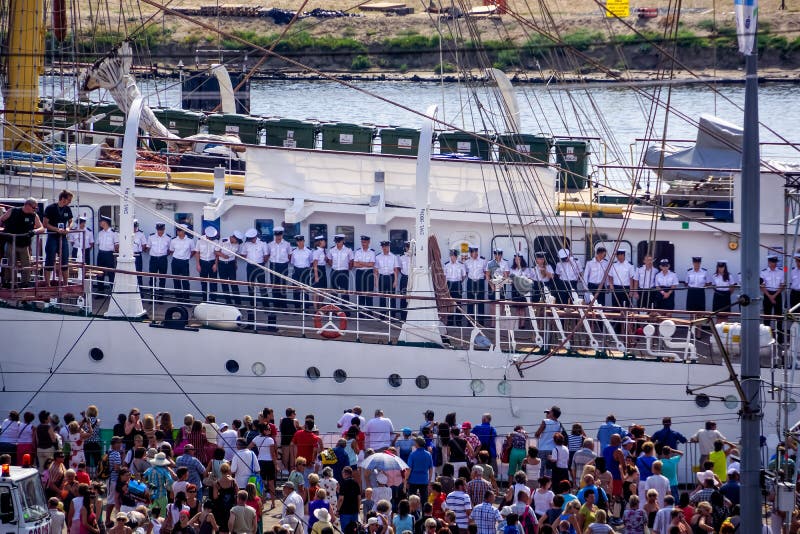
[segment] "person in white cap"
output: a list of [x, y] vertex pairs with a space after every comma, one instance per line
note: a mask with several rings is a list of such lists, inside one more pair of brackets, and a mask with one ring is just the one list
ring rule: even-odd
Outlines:
[[[139, 221], [134, 218], [133, 223], [134, 229], [132, 239], [133, 249], [135, 264], [135, 269], [138, 273], [143, 271], [143, 260], [142, 253], [146, 252], [147, 244], [147, 239], [144, 233], [140, 229]], [[142, 286], [142, 277], [137, 275], [137, 279], [139, 286]]]
[[679, 281], [677, 276], [674, 272], [670, 270], [670, 259], [664, 258], [659, 261], [659, 271], [654, 278], [654, 284], [657, 291], [656, 295], [657, 299], [654, 307], [664, 310], [675, 310], [675, 289], [679, 286]]
[[553, 292], [555, 288], [553, 279], [554, 277], [554, 271], [547, 261], [545, 252], [541, 251], [534, 252], [534, 263], [529, 270], [530, 279], [533, 283], [532, 292], [532, 302], [541, 302], [545, 300], [545, 293], [544, 289], [547, 288], [549, 292]]
[[[189, 262], [196, 252], [194, 241], [186, 235], [186, 227], [179, 224], [176, 228], [176, 232], [177, 236], [171, 240], [169, 251], [172, 257], [171, 264], [171, 275], [189, 277]], [[178, 300], [185, 302], [189, 300], [190, 282], [186, 279], [173, 278], [173, 284]]]
[[643, 308], [652, 308], [656, 301], [654, 292], [655, 282], [655, 277], [657, 270], [654, 266], [654, 260], [653, 255], [647, 254], [644, 258], [642, 266], [637, 269], [635, 278], [632, 282], [632, 298], [638, 301], [638, 307]]
[[87, 227], [87, 220], [85, 216], [78, 216], [76, 225], [75, 230], [68, 235], [68, 239], [72, 248], [72, 258], [87, 265], [91, 264], [91, 250], [95, 242], [92, 229]]
[[632, 264], [626, 258], [626, 251], [620, 249], [616, 251], [616, 260], [612, 262], [609, 271], [612, 281], [614, 289], [613, 296], [613, 305], [619, 307], [629, 307], [631, 303], [630, 300], [630, 290], [632, 282], [636, 275], [636, 271]]
[[[357, 291], [366, 292], [371, 292], [375, 290], [374, 270], [375, 264], [375, 251], [370, 246], [371, 237], [367, 235], [360, 235], [361, 247], [354, 251], [353, 256], [353, 266], [355, 270], [355, 286]], [[359, 306], [373, 306], [373, 299], [369, 296], [359, 295], [357, 301]]]
[[[345, 237], [344, 234], [335, 234], [334, 239], [335, 245], [328, 251], [327, 262], [331, 269], [331, 289], [349, 290], [350, 269], [353, 267], [354, 256], [352, 250], [344, 244]], [[347, 294], [340, 294], [340, 299], [349, 300]]]
[[[775, 325], [778, 343], [782, 343], [783, 339], [782, 324], [780, 317], [783, 312], [782, 305], [782, 293], [784, 289], [784, 275], [783, 270], [778, 268], [778, 255], [771, 253], [767, 258], [768, 264], [767, 268], [761, 271], [761, 291], [763, 294], [763, 313], [768, 316], [771, 315], [779, 316]], [[764, 319], [764, 324], [771, 327], [772, 319]]]
[[[321, 234], [314, 236], [315, 248], [312, 255], [312, 259], [310, 279], [311, 285], [316, 288], [324, 289], [328, 289], [326, 236]], [[318, 307], [322, 299], [321, 295], [314, 294], [314, 303]]]
[[[228, 237], [222, 238], [219, 249], [216, 253], [218, 264], [218, 275], [221, 280], [233, 281], [237, 281], [237, 260], [236, 255], [244, 238], [242, 233], [236, 230]], [[239, 286], [235, 284], [230, 284], [222, 283], [221, 287], [225, 300], [226, 304], [232, 304], [239, 306], [241, 303]], [[236, 295], [231, 298], [231, 294]]]
[[[290, 258], [290, 262], [292, 266], [292, 279], [304, 285], [310, 285], [310, 277], [312, 261], [314, 252], [310, 248], [306, 247], [304, 235], [294, 235], [294, 239], [297, 246], [292, 251]], [[299, 285], [294, 291], [294, 299], [293, 306], [297, 308], [301, 307], [302, 296], [303, 292]], [[310, 305], [307, 301], [305, 305]]]
[[[199, 239], [196, 246], [197, 253], [196, 260], [196, 268], [200, 277], [213, 279], [217, 278], [218, 272], [218, 263], [217, 252], [221, 250], [217, 242], [218, 230], [213, 226], [207, 226], [204, 231], [204, 235], [206, 239]], [[217, 297], [217, 282], [208, 283], [202, 280], [201, 284], [202, 298], [211, 301], [216, 301]]]
[[478, 323], [482, 322], [484, 313], [484, 306], [483, 302], [486, 298], [486, 283], [489, 278], [488, 262], [485, 258], [479, 255], [478, 247], [470, 244], [468, 248], [470, 256], [464, 263], [467, 273], [467, 299], [481, 301], [477, 305], [471, 303], [467, 305], [467, 313], [472, 316], [478, 315], [474, 318]]
[[[291, 245], [283, 239], [285, 230], [283, 226], [276, 226], [273, 230], [273, 235], [274, 239], [266, 245], [266, 261], [268, 261], [270, 270], [285, 276], [289, 275], [289, 260], [292, 252]], [[276, 308], [287, 308], [286, 295], [286, 290], [282, 287], [276, 287], [272, 289], [273, 305]], [[273, 284], [281, 286], [286, 286], [289, 282], [283, 278], [273, 275], [271, 278]]]
[[601, 305], [606, 305], [605, 289], [609, 289], [613, 291], [613, 281], [608, 273], [609, 263], [606, 258], [607, 250], [604, 246], [598, 246], [595, 250], [595, 256], [585, 264], [583, 279], [589, 297]]
[[556, 296], [559, 303], [564, 304], [569, 303], [573, 292], [577, 290], [577, 284], [581, 274], [581, 269], [579, 261], [571, 255], [570, 250], [566, 248], [562, 248], [557, 252], [559, 261], [555, 268], [556, 284], [558, 290]]
[[[399, 256], [400, 271], [399, 282], [399, 289], [398, 293], [402, 296], [407, 294], [408, 283], [410, 270], [410, 261], [411, 257], [410, 252], [410, 241], [404, 241], [404, 253]], [[404, 298], [398, 300], [400, 301], [399, 306], [399, 318], [401, 321], [405, 321], [407, 314], [408, 300]]]
[[717, 311], [722, 310], [729, 311], [731, 304], [731, 296], [735, 289], [736, 285], [736, 276], [729, 272], [726, 260], [717, 260], [715, 273], [711, 276], [711, 282], [714, 288], [712, 303], [712, 310]]
[[[450, 297], [456, 301], [460, 301], [462, 297], [462, 292], [463, 282], [467, 274], [465, 266], [459, 259], [459, 251], [453, 248], [450, 252], [450, 259], [443, 267]], [[447, 326], [462, 326], [463, 316], [454, 308], [447, 319]]]
[[[381, 252], [375, 256], [374, 269], [375, 286], [377, 287], [379, 292], [385, 294], [393, 294], [397, 291], [399, 284], [399, 261], [396, 255], [390, 251], [390, 240], [384, 240], [380, 242], [381, 248]], [[396, 304], [393, 299], [381, 297], [379, 300], [379, 305], [382, 313], [389, 313], [387, 307], [397, 308]], [[396, 315], [393, 310], [392, 315]]]
[[505, 298], [505, 287], [501, 286], [495, 287], [493, 280], [496, 276], [503, 279], [508, 278], [510, 271], [510, 266], [507, 260], [502, 257], [504, 252], [502, 248], [495, 248], [493, 251], [493, 259], [488, 262], [489, 279], [489, 300], [495, 300], [498, 290], [500, 299]]
[[[258, 238], [258, 231], [254, 228], [249, 228], [244, 235], [246, 241], [240, 246], [240, 254], [249, 261], [246, 266], [247, 280], [250, 283], [257, 283], [264, 284], [266, 280], [264, 271], [261, 267], [266, 260], [267, 253], [265, 243]], [[256, 293], [254, 286], [248, 285], [248, 293], [250, 297], [254, 297]], [[262, 298], [265, 296], [265, 288], [259, 287], [258, 292]], [[249, 313], [249, 321], [253, 322], [255, 319], [252, 309]], [[259, 307], [259, 300], [256, 296], [254, 306]]]
[[699, 311], [701, 312], [706, 310], [706, 288], [710, 283], [710, 279], [708, 271], [702, 265], [702, 257], [695, 255], [692, 259], [692, 267], [687, 270], [685, 280], [687, 288], [686, 304], [685, 309], [688, 311]]
[[[165, 223], [161, 222], [156, 224], [156, 232], [149, 234], [147, 245], [147, 250], [150, 256], [148, 269], [150, 273], [166, 274], [168, 269], [168, 260], [169, 248], [172, 238], [170, 235], [165, 233]], [[166, 279], [158, 276], [157, 281], [159, 288], [156, 293], [156, 298], [160, 299], [163, 298], [163, 292], [166, 283]], [[152, 277], [150, 282], [152, 290], [156, 292], [156, 277]]]
[[[111, 219], [107, 217], [100, 217], [100, 226], [101, 230], [98, 233], [96, 242], [98, 247], [97, 260], [97, 266], [113, 270], [116, 266], [115, 254], [118, 250], [119, 242], [118, 236], [111, 226]], [[97, 281], [102, 285], [106, 278], [109, 284], [102, 289], [110, 292], [114, 281], [114, 270], [102, 271], [98, 276]]]

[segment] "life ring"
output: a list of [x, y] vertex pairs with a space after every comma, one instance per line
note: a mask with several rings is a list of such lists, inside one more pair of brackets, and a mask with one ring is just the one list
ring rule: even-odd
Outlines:
[[[334, 339], [342, 336], [342, 331], [347, 330], [347, 316], [339, 307], [332, 304], [328, 304], [320, 308], [314, 315], [314, 324], [318, 334], [327, 339]], [[333, 319], [334, 314], [338, 319], [338, 326]], [[327, 322], [323, 322], [327, 315]]]

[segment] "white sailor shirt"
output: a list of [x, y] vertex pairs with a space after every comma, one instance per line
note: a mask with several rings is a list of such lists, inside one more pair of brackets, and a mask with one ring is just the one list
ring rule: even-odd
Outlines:
[[376, 261], [376, 254], [374, 250], [370, 249], [365, 250], [362, 248], [357, 249], [353, 255], [353, 259], [355, 262], [372, 263], [373, 266], [361, 267], [355, 268], [358, 270], [367, 269], [371, 269], [374, 265]]
[[302, 248], [295, 248], [292, 252], [290, 258], [290, 262], [294, 268], [302, 269], [303, 268], [307, 268], [311, 266], [312, 259], [313, 253], [307, 246]]
[[488, 263], [486, 259], [482, 257], [475, 258], [470, 257], [464, 262], [468, 278], [475, 281], [485, 279], [485, 274], [488, 270]]
[[195, 250], [195, 245], [193, 240], [188, 237], [180, 238], [175, 236], [170, 243], [170, 250], [173, 254], [173, 259], [183, 260], [187, 260], [191, 258], [192, 254]]
[[[544, 283], [552, 280], [554, 273], [553, 268], [548, 264], [546, 262], [544, 266], [540, 266], [535, 264], [528, 269], [529, 272], [527, 274], [530, 279], [534, 281]], [[545, 275], [542, 274], [542, 268], [545, 272]]]
[[399, 258], [400, 266], [400, 271], [402, 275], [408, 276], [410, 268], [410, 257], [408, 254], [404, 254]]
[[162, 257], [167, 255], [170, 249], [170, 244], [172, 239], [169, 234], [165, 233], [159, 236], [158, 233], [151, 233], [148, 239], [148, 243], [149, 253], [151, 257]]
[[733, 273], [729, 273], [727, 282], [723, 278], [723, 274], [715, 273], [712, 277], [712, 282], [715, 288], [721, 290], [727, 290], [731, 287], [736, 286], [737, 283], [735, 275]]
[[312, 262], [317, 262], [318, 268], [324, 269], [326, 262], [327, 254], [325, 249], [321, 247], [317, 247], [313, 252], [312, 257]]
[[444, 271], [446, 278], [447, 282], [462, 282], [466, 276], [467, 271], [463, 263], [459, 261], [453, 262], [450, 261], [444, 264]]
[[678, 285], [679, 281], [677, 276], [673, 271], [668, 271], [666, 274], [659, 270], [659, 272], [655, 275], [654, 280], [655, 286], [665, 289], [668, 289]]
[[636, 279], [638, 284], [638, 289], [651, 289], [655, 286], [654, 279], [655, 281], [655, 276], [659, 271], [656, 267], [652, 267], [648, 268], [643, 265], [637, 269], [636, 275]]
[[257, 239], [255, 242], [249, 241], [244, 242], [240, 247], [240, 254], [247, 259], [258, 264], [262, 264], [264, 261], [264, 257], [266, 254], [266, 245], [261, 241]]
[[133, 246], [133, 253], [137, 254], [141, 253], [147, 244], [147, 239], [142, 231], [134, 231], [132, 242]]
[[[71, 233], [68, 236], [68, 240], [73, 248], [79, 248], [82, 246], [84, 250], [91, 248], [95, 241], [92, 230], [87, 227], [84, 230]], [[80, 230], [78, 227], [76, 230]]]
[[581, 270], [580, 265], [577, 259], [573, 257], [569, 257], [566, 261], [559, 261], [555, 269], [555, 274], [559, 276], [560, 280], [574, 282], [579, 279]]
[[218, 254], [219, 261], [224, 262], [235, 261], [236, 257], [234, 254], [238, 253], [240, 246], [239, 244], [234, 244], [230, 242], [229, 238], [222, 238], [219, 249], [217, 250]]
[[800, 268], [794, 267], [791, 272], [790, 279], [790, 286], [792, 290], [796, 291], [800, 291]]
[[287, 241], [283, 240], [279, 241], [275, 240], [266, 245], [266, 255], [269, 256], [269, 262], [277, 264], [285, 263], [289, 262], [289, 257], [292, 251], [291, 246]]
[[709, 277], [707, 269], [701, 267], [700, 270], [697, 271], [693, 268], [688, 269], [686, 275], [685, 282], [687, 287], [694, 288], [702, 288], [709, 284]]
[[630, 264], [627, 260], [622, 262], [616, 261], [613, 262], [609, 270], [609, 274], [615, 287], [629, 287], [632, 279], [636, 278], [636, 270], [631, 263]]
[[106, 252], [111, 251], [111, 252], [115, 251], [115, 247], [119, 244], [119, 239], [118, 235], [114, 230], [110, 228], [106, 230], [102, 230], [98, 233], [97, 240], [98, 250]]
[[522, 276], [533, 280], [534, 276], [532, 270], [528, 267], [523, 269], [519, 268], [515, 268], [510, 271], [511, 277], [517, 277]]
[[395, 273], [395, 269], [399, 268], [399, 262], [397, 256], [390, 252], [388, 254], [380, 253], [375, 256], [375, 269], [377, 269], [379, 275], [392, 275]]
[[608, 261], [604, 259], [600, 261], [595, 258], [587, 262], [584, 272], [584, 279], [585, 283], [590, 284], [605, 285], [607, 278], [605, 274], [608, 265]]
[[331, 262], [331, 266], [334, 271], [343, 270], [349, 270], [350, 266], [350, 261], [352, 261], [354, 257], [352, 250], [344, 245], [340, 248], [335, 246], [328, 251], [328, 257]]
[[772, 292], [778, 291], [783, 285], [784, 279], [784, 275], [783, 271], [777, 268], [773, 269], [767, 268], [762, 270], [760, 275], [763, 281], [763, 284], [767, 291]]
[[204, 239], [199, 239], [196, 246], [196, 250], [199, 256], [199, 259], [203, 261], [213, 261], [217, 258], [215, 252], [220, 250], [219, 246], [216, 242]]
[[501, 272], [505, 275], [508, 275], [510, 272], [510, 266], [509, 262], [505, 259], [501, 259], [500, 261], [492, 260], [487, 263], [487, 268], [490, 272], [490, 276], [493, 277], [495, 272], [499, 270]]

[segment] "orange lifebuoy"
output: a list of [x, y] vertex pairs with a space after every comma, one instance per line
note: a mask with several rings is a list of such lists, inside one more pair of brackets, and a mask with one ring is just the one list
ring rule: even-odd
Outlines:
[[[332, 304], [328, 304], [320, 308], [314, 315], [314, 325], [318, 332], [323, 338], [330, 339], [334, 339], [342, 336], [342, 331], [347, 329], [347, 316], [340, 308]], [[333, 320], [334, 314], [338, 319], [338, 326]], [[325, 316], [328, 317], [327, 322], [323, 323]]]

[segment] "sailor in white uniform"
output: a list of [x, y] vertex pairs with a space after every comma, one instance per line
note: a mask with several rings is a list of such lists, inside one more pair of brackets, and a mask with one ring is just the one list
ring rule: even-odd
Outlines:
[[728, 271], [727, 262], [724, 260], [718, 260], [716, 264], [716, 271], [711, 279], [714, 290], [712, 302], [712, 310], [716, 312], [720, 310], [730, 311], [731, 303], [731, 296], [736, 287], [737, 281], [735, 275]]
[[[237, 230], [221, 240], [219, 249], [216, 253], [218, 264], [218, 275], [221, 280], [233, 281], [237, 281], [237, 259], [235, 254], [238, 254], [240, 246], [244, 237], [242, 233]], [[221, 288], [224, 295], [226, 304], [232, 304], [239, 306], [241, 302], [239, 286], [235, 284], [230, 284], [222, 283]]]
[[[407, 295], [408, 282], [410, 271], [410, 241], [404, 241], [404, 253], [399, 258], [400, 267], [399, 288], [399, 295]], [[407, 314], [408, 300], [404, 298], [399, 299], [400, 301], [400, 320], [405, 321]]]
[[[258, 231], [254, 228], [250, 228], [244, 233], [245, 241], [240, 247], [240, 255], [248, 260], [246, 265], [247, 281], [252, 284], [264, 284], [266, 281], [265, 273], [262, 267], [266, 260], [267, 252], [265, 243], [258, 238]], [[248, 293], [251, 298], [251, 302], [248, 302], [248, 306], [252, 306], [248, 312], [248, 319], [250, 323], [254, 323], [255, 317], [252, 307], [261, 307], [263, 298], [266, 296], [266, 290], [263, 286], [258, 287], [256, 292], [256, 286], [248, 285]], [[254, 328], [254, 325], [249, 325], [248, 328]]]
[[631, 284], [636, 275], [636, 271], [632, 264], [626, 260], [626, 250], [616, 250], [616, 260], [612, 262], [609, 271], [614, 289], [613, 294], [613, 305], [619, 307], [629, 307], [631, 303], [630, 298]]
[[[100, 218], [100, 226], [101, 230], [98, 234], [96, 240], [98, 248], [97, 259], [97, 266], [109, 269], [114, 269], [116, 265], [115, 253], [118, 252], [119, 241], [118, 234], [111, 228], [111, 219], [102, 215]], [[115, 276], [113, 271], [102, 271], [97, 279], [100, 284], [103, 284], [105, 279], [109, 280], [104, 289], [110, 292], [112, 288]]]
[[[151, 233], [148, 239], [147, 249], [150, 257], [149, 262], [149, 273], [167, 274], [168, 269], [168, 260], [169, 248], [172, 238], [170, 235], [165, 233], [165, 223], [156, 223], [156, 233]], [[162, 299], [166, 282], [166, 278], [158, 277], [157, 281], [159, 289], [156, 294], [156, 298]], [[151, 286], [155, 291], [156, 283], [156, 276], [151, 279]]]
[[796, 253], [793, 258], [796, 265], [791, 269], [790, 279], [790, 307], [792, 308], [800, 304], [800, 253]]
[[79, 262], [82, 262], [88, 265], [91, 264], [91, 250], [95, 242], [93, 232], [91, 228], [87, 227], [87, 218], [80, 215], [77, 219], [77, 225], [75, 229], [80, 231], [76, 232], [74, 231], [68, 234], [68, 240], [71, 246], [72, 258]]
[[484, 313], [484, 304], [483, 302], [486, 298], [486, 283], [489, 277], [488, 263], [486, 259], [479, 255], [477, 246], [469, 245], [469, 251], [470, 257], [466, 260], [465, 265], [467, 273], [467, 299], [481, 301], [476, 305], [472, 303], [468, 304], [467, 309], [468, 314], [474, 317], [477, 314], [476, 322], [482, 322]]
[[[171, 264], [171, 274], [178, 276], [184, 276], [188, 277], [190, 274], [190, 259], [194, 256], [196, 251], [194, 241], [186, 235], [186, 227], [180, 224], [176, 226], [176, 237], [171, 240], [169, 250], [172, 257]], [[182, 279], [174, 278], [173, 282], [178, 300], [185, 302], [189, 300], [190, 283], [188, 279]]]
[[[221, 251], [217, 240], [218, 236], [218, 230], [212, 226], [207, 226], [204, 231], [205, 239], [199, 239], [196, 245], [197, 256], [196, 257], [196, 268], [201, 278], [205, 278], [214, 279], [218, 277], [219, 264], [218, 263], [217, 252]], [[207, 283], [203, 280], [201, 284], [202, 298], [211, 301], [216, 301], [218, 288], [216, 282]], [[208, 292], [210, 288], [210, 295]]]
[[[374, 276], [375, 282], [378, 292], [388, 295], [394, 294], [397, 290], [399, 285], [399, 258], [389, 250], [391, 243], [387, 239], [380, 242], [381, 248], [381, 252], [375, 255], [374, 268]], [[380, 297], [379, 301], [379, 305], [381, 313], [388, 313], [387, 307], [393, 307], [392, 314], [394, 317], [397, 306], [395, 299], [390, 298]]]
[[[274, 239], [266, 245], [267, 252], [266, 255], [270, 270], [285, 276], [289, 275], [289, 258], [291, 254], [291, 246], [288, 242], [284, 240], [284, 227], [280, 226], [276, 226], [273, 231]], [[279, 308], [287, 308], [286, 295], [286, 290], [282, 287], [276, 287], [272, 289], [273, 303], [274, 307]], [[273, 275], [271, 278], [273, 284], [281, 286], [285, 286], [289, 283], [283, 278]]]
[[[290, 258], [290, 263], [292, 267], [292, 279], [303, 285], [310, 285], [310, 276], [313, 253], [313, 251], [305, 246], [305, 237], [302, 235], [295, 235], [294, 239], [297, 246], [292, 251]], [[299, 308], [304, 294], [308, 296], [303, 288], [296, 286], [294, 292], [294, 298], [293, 307]], [[304, 304], [308, 305], [311, 303], [307, 302]]]
[[658, 291], [657, 296], [656, 308], [664, 310], [675, 310], [675, 297], [674, 292], [679, 284], [678, 276], [670, 270], [670, 260], [665, 258], [660, 260], [659, 265], [660, 270], [654, 278], [654, 282], [655, 286]]
[[[369, 247], [370, 243], [370, 237], [366, 235], [361, 235], [361, 247], [353, 252], [353, 266], [355, 269], [355, 282], [357, 291], [372, 292], [375, 288], [373, 271], [375, 266], [375, 261], [376, 255], [374, 250]], [[359, 295], [358, 300], [359, 306], [373, 306], [372, 297]]]
[[531, 295], [532, 302], [543, 302], [545, 299], [545, 287], [551, 293], [555, 290], [554, 277], [554, 270], [547, 261], [546, 253], [543, 251], [536, 251], [534, 254], [534, 264], [530, 267], [529, 272], [530, 279], [533, 283]]
[[692, 258], [693, 266], [687, 270], [685, 281], [687, 287], [686, 308], [687, 311], [706, 311], [705, 295], [705, 288], [710, 284], [710, 279], [708, 271], [702, 266], [702, 257], [696, 256]]
[[[328, 252], [327, 262], [331, 269], [331, 288], [345, 291], [349, 290], [350, 270], [353, 266], [353, 262], [354, 258], [352, 250], [344, 244], [345, 234], [336, 234], [334, 237], [335, 245]], [[338, 296], [344, 300], [349, 300], [347, 294], [342, 293]]]
[[[146, 252], [147, 244], [147, 239], [144, 233], [140, 229], [139, 221], [135, 218], [133, 221], [134, 230], [132, 238], [132, 242], [135, 264], [135, 269], [138, 273], [143, 271], [143, 260], [142, 253]], [[142, 277], [137, 275], [137, 279], [139, 286], [142, 286]]]
[[[450, 252], [450, 259], [443, 267], [450, 297], [457, 303], [462, 297], [462, 292], [463, 282], [467, 275], [466, 267], [459, 259], [459, 251], [453, 248]], [[463, 318], [456, 308], [447, 318], [447, 326], [462, 326]]]
[[312, 257], [312, 276], [311, 281], [313, 286], [319, 288], [328, 289], [327, 262], [326, 236], [318, 235], [314, 237], [315, 247]]
[[607, 288], [613, 291], [613, 284], [611, 278], [608, 274], [608, 261], [606, 258], [607, 251], [605, 247], [599, 245], [595, 252], [595, 257], [587, 262], [585, 267], [583, 276], [587, 291], [591, 299], [595, 299], [598, 304], [605, 305], [606, 301], [604, 290]]
[[632, 283], [633, 291], [632, 295], [634, 299], [638, 299], [638, 307], [643, 308], [653, 308], [657, 301], [655, 290], [655, 276], [659, 271], [654, 265], [654, 259], [650, 253], [644, 257], [643, 265], [636, 270], [636, 275]]
[[556, 295], [558, 303], [565, 304], [569, 303], [573, 292], [577, 290], [577, 284], [581, 274], [581, 269], [579, 261], [571, 254], [569, 249], [563, 248], [557, 252], [559, 261], [555, 268], [556, 284], [558, 290]]
[[[770, 254], [767, 259], [768, 264], [767, 268], [761, 271], [761, 290], [763, 294], [763, 314], [770, 315], [781, 316], [783, 312], [782, 305], [782, 293], [784, 289], [784, 274], [782, 270], [778, 268], [778, 256], [775, 254]], [[782, 321], [779, 317], [776, 321], [777, 338], [779, 343], [783, 342]], [[764, 324], [771, 327], [771, 319], [765, 319]]]

